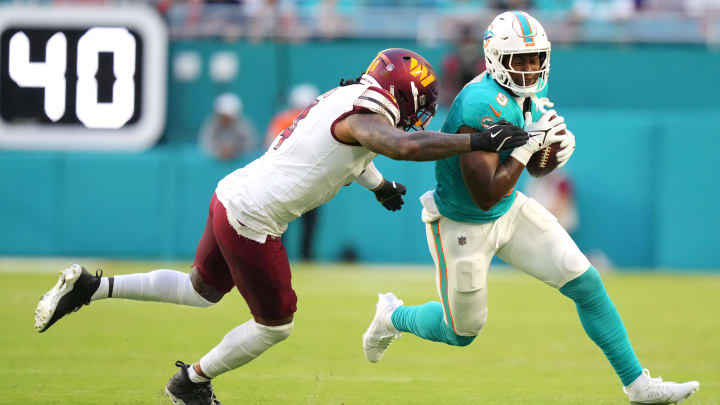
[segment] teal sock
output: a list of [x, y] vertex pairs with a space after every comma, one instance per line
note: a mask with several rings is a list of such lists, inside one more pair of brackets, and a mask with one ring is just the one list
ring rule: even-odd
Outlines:
[[607, 294], [599, 274], [595, 268], [591, 266], [585, 273], [560, 288], [560, 292], [575, 302], [580, 321], [588, 336], [600, 347], [624, 385], [627, 386], [635, 380], [642, 372], [642, 368], [633, 350], [623, 323], [617, 310]]
[[465, 346], [469, 344], [474, 340], [475, 336], [460, 336], [455, 334], [452, 329], [448, 327], [444, 320], [442, 305], [438, 302], [430, 302], [419, 306], [401, 306], [396, 309], [391, 316], [391, 320], [396, 329], [406, 332], [412, 333], [424, 339], [439, 342], [443, 342], [450, 345], [459, 346]]

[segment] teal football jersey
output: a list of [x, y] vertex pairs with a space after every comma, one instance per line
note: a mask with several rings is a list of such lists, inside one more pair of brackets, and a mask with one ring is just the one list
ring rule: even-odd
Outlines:
[[[443, 133], [456, 133], [460, 127], [467, 126], [482, 130], [494, 122], [504, 120], [520, 127], [524, 126], [524, 116], [522, 109], [508, 91], [503, 88], [485, 72], [480, 77], [466, 85], [455, 99], [442, 128]], [[435, 173], [437, 184], [434, 199], [441, 214], [446, 217], [459, 222], [475, 222], [482, 223], [494, 221], [508, 211], [514, 201], [516, 193], [514, 188], [494, 206], [489, 211], [484, 211], [475, 205], [465, 185], [462, 175], [459, 156], [454, 156], [437, 161], [435, 165]], [[534, 121], [540, 118], [541, 113], [533, 103], [531, 109]], [[511, 155], [511, 150], [499, 152], [500, 162], [505, 161]], [[547, 94], [547, 86], [536, 95], [540, 98]]]

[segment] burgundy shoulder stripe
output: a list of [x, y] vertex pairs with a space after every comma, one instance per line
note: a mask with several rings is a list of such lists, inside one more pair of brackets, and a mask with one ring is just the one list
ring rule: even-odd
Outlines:
[[381, 88], [373, 86], [370, 86], [369, 89], [377, 92], [381, 94], [386, 98], [393, 103], [393, 105], [399, 109], [399, 104], [398, 106], [397, 102], [393, 96], [387, 91]]
[[358, 100], [365, 100], [369, 102], [373, 103], [379, 107], [387, 113], [392, 119], [393, 124], [396, 124], [398, 122], [398, 118], [394, 112], [392, 111], [382, 103], [374, 98], [364, 96], [360, 96]]

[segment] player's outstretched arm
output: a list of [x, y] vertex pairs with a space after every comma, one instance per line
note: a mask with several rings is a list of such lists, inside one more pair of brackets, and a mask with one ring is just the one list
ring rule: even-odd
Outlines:
[[396, 160], [426, 161], [437, 160], [450, 156], [477, 150], [496, 152], [521, 146], [527, 142], [528, 136], [523, 129], [510, 125], [500, 125], [491, 130], [470, 133], [456, 134], [447, 134], [435, 131], [422, 131], [407, 133], [390, 125], [387, 119], [377, 114], [353, 114], [338, 122], [334, 129], [336, 137], [346, 142], [352, 143], [357, 142], [368, 149]]

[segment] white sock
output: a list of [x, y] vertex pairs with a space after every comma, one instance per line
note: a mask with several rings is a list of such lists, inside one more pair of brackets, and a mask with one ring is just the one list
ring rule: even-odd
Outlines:
[[648, 370], [644, 369], [640, 375], [629, 385], [625, 388], [630, 392], [639, 392], [643, 391], [650, 385], [651, 379]]
[[251, 319], [227, 333], [221, 342], [208, 353], [199, 360], [200, 368], [206, 376], [213, 378], [220, 374], [239, 367], [251, 361], [273, 345], [287, 338], [290, 334], [294, 324], [290, 323], [282, 326], [267, 326], [259, 324]]
[[96, 290], [91, 298], [91, 301], [95, 301], [95, 300], [108, 298], [109, 285], [108, 278], [109, 277], [102, 277], [100, 281], [100, 284], [97, 290]]
[[[160, 269], [147, 273], [141, 273], [113, 276], [114, 281], [111, 298], [122, 298], [135, 300], [165, 302], [198, 307], [208, 307], [214, 304], [201, 296], [194, 290], [189, 274], [178, 271], [164, 269]], [[92, 300], [108, 298], [109, 290], [109, 278], [102, 277], [100, 286], [93, 296]]]
[[187, 369], [188, 375], [191, 381], [197, 383], [201, 383], [210, 381], [210, 379], [208, 379], [196, 373], [193, 365], [191, 364]]

